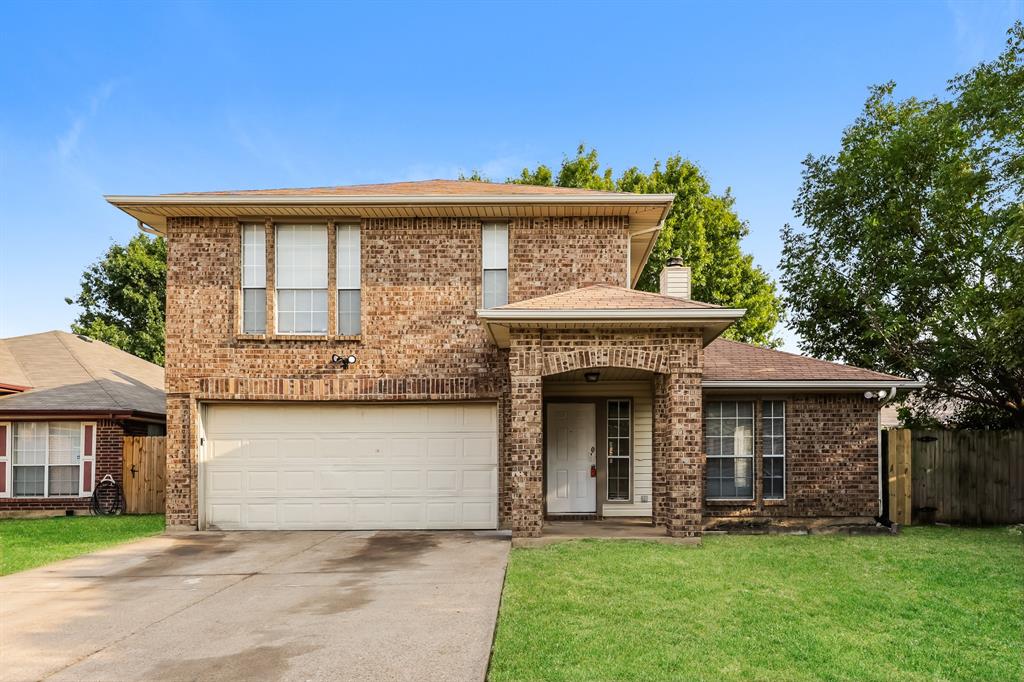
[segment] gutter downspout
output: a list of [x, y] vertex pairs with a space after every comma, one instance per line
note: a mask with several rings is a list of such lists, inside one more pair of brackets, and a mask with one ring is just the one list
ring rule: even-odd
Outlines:
[[[878, 453], [877, 457], [878, 473], [878, 518], [881, 519], [884, 511], [882, 476], [888, 474], [882, 470], [882, 439], [881, 416], [881, 406], [893, 400], [896, 394], [897, 388], [894, 384], [887, 396], [880, 401], [880, 408], [876, 417], [877, 421], [877, 447]], [[888, 519], [883, 519], [883, 521], [888, 521]]]
[[162, 236], [159, 232], [147, 225], [141, 220], [137, 218], [137, 225], [139, 230], [145, 233], [156, 236]]

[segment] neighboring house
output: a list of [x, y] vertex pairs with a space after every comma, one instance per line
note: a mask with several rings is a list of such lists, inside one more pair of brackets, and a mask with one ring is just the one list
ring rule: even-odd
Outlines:
[[699, 536], [707, 522], [719, 516], [866, 518], [879, 514], [878, 402], [864, 393], [908, 385], [900, 378], [717, 339], [744, 312], [690, 300], [689, 269], [673, 263], [662, 275], [662, 295], [633, 290], [675, 197], [543, 187], [440, 180], [329, 188], [106, 197], [144, 228], [167, 236], [168, 523], [171, 527], [237, 529], [510, 528], [517, 537], [541, 535], [545, 518], [637, 517], [651, 520], [674, 536]]
[[59, 331], [0, 339], [0, 516], [88, 510], [94, 486], [108, 474], [120, 483], [122, 478], [122, 440], [124, 435], [163, 435], [165, 426], [164, 368], [87, 337]]

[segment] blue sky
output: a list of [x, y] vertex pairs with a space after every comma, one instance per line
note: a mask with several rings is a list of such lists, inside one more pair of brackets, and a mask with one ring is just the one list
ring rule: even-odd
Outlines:
[[[0, 16], [0, 337], [68, 327], [77, 312], [63, 300], [77, 293], [80, 273], [114, 241], [125, 241], [137, 231], [133, 220], [105, 203], [101, 195], [362, 183], [455, 176], [476, 169], [497, 180], [541, 162], [554, 166], [581, 141], [593, 146], [616, 171], [679, 152], [702, 166], [717, 192], [730, 186], [752, 233], [743, 246], [773, 275], [780, 255], [779, 228], [789, 221], [804, 156], [835, 151], [842, 130], [858, 114], [869, 85], [895, 79], [900, 96], [941, 94], [949, 77], [999, 53], [1012, 20], [1024, 16], [1024, 6], [1019, 2], [738, 3], [457, 3], [297, 4], [189, 3], [167, 4], [5, 3]], [[786, 332], [786, 348], [796, 350], [798, 339]]]

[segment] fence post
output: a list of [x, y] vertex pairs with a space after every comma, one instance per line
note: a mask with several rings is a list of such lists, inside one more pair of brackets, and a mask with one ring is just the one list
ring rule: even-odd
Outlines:
[[903, 429], [889, 430], [888, 440], [889, 446], [889, 469], [888, 473], [889, 493], [889, 506], [890, 520], [901, 525], [911, 525], [912, 479], [911, 440], [911, 430]]

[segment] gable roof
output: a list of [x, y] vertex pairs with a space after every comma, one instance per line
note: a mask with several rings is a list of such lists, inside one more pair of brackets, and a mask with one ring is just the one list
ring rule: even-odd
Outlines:
[[491, 310], [661, 310], [700, 309], [722, 309], [717, 305], [662, 295], [628, 288], [602, 284], [597, 284], [589, 286], [508, 304]]
[[909, 387], [917, 386], [917, 382], [911, 382], [904, 378], [851, 366], [829, 362], [809, 357], [719, 338], [705, 347], [703, 380], [706, 387], [730, 387], [722, 384], [760, 382], [767, 384], [774, 382], [850, 382], [854, 383], [879, 382]]
[[745, 309], [731, 309], [705, 303], [604, 284], [598, 284], [490, 308], [477, 310], [477, 317], [484, 321], [492, 340], [501, 348], [506, 348], [510, 342], [509, 329], [514, 328], [585, 328], [597, 326], [608, 328], [661, 328], [676, 327], [701, 328], [705, 345], [718, 336], [730, 325], [745, 314]]
[[167, 219], [175, 217], [256, 220], [285, 218], [290, 220], [307, 218], [321, 222], [333, 219], [460, 218], [498, 221], [525, 218], [623, 217], [628, 221], [630, 281], [636, 284], [675, 198], [675, 194], [648, 194], [472, 181], [435, 179], [422, 181], [288, 189], [246, 190], [149, 195], [107, 195], [108, 202], [136, 219], [144, 231], [165, 235]]
[[[295, 195], [306, 196], [442, 196], [509, 195], [622, 195], [629, 196], [633, 193], [548, 186], [528, 185], [467, 180], [432, 179], [417, 181], [304, 188], [288, 188], [181, 193], [181, 196], [252, 195], [279, 196]], [[176, 196], [171, 194], [162, 196]]]
[[4, 339], [0, 339], [0, 384], [14, 384], [28, 388], [24, 391], [0, 397], [0, 412], [44, 413], [50, 411], [71, 411], [93, 413], [126, 413], [135, 412], [156, 415], [165, 415], [164, 372], [163, 368], [96, 340], [60, 331], [42, 333]]

